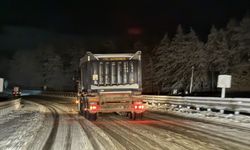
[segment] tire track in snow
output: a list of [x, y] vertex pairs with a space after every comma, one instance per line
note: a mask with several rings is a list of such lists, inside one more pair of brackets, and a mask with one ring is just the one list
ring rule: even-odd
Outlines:
[[[102, 148], [100, 148], [98, 143], [94, 137], [90, 132], [88, 128], [81, 122], [79, 121], [81, 120], [78, 120], [73, 116], [71, 114], [67, 114], [71, 119], [72, 117], [75, 121], [79, 122], [80, 125], [84, 130], [88, 137], [90, 142], [91, 142], [92, 145], [95, 150], [99, 150]], [[52, 104], [53, 106], [54, 107], [63, 112], [67, 113], [68, 112]], [[67, 142], [67, 148], [69, 145], [68, 143], [70, 142]], [[68, 134], [70, 133], [69, 131]]]
[[[61, 108], [61, 106], [63, 107], [65, 107], [65, 104], [61, 104], [57, 102], [50, 102], [50, 104], [49, 105], [54, 108], [61, 112], [70, 118], [72, 118], [67, 120], [71, 120], [72, 119], [77, 123], [83, 128], [83, 126], [87, 126], [86, 125], [82, 125], [79, 121], [75, 116], [64, 109]], [[71, 134], [72, 129], [70, 128], [72, 128], [72, 124], [66, 123], [70, 125], [68, 126], [67, 130], [67, 134], [65, 140], [66, 142], [65, 149], [68, 149], [69, 150], [74, 148], [74, 145], [71, 144], [73, 144], [72, 141], [74, 137], [72, 137], [72, 132]], [[85, 139], [88, 140], [85, 144], [88, 144], [89, 141], [89, 143], [89, 145], [85, 148], [92, 150], [93, 149], [97, 150], [102, 148], [98, 147], [98, 144], [94, 145], [93, 144], [90, 139]], [[89, 135], [85, 132], [85, 133], [87, 136]], [[47, 99], [42, 99], [45, 100]], [[62, 105], [60, 106], [58, 105]], [[67, 105], [66, 106], [67, 108]]]
[[[191, 139], [187, 136], [183, 135], [173, 132], [159, 129], [159, 128], [152, 127], [146, 124], [150, 124], [155, 123], [150, 120], [145, 120], [145, 122], [150, 122], [152, 123], [147, 123], [145, 124], [140, 122], [135, 125], [128, 122], [123, 123], [123, 125], [134, 130], [139, 130], [138, 133], [143, 133], [147, 135], [148, 137], [152, 137], [157, 142], [159, 142], [166, 147], [167, 147], [171, 150], [172, 149], [183, 149], [187, 150], [189, 149], [191, 150], [196, 149], [200, 150], [209, 149], [216, 149], [213, 147], [217, 147], [214, 145], [209, 146], [205, 146], [207, 143], [194, 139]], [[192, 145], [196, 145], [195, 147]]]
[[[174, 126], [178, 126], [183, 128], [192, 130], [206, 134], [224, 139], [234, 142], [238, 142], [244, 145], [246, 145], [250, 147], [250, 145], [248, 141], [246, 143], [246, 137], [241, 137], [243, 136], [238, 137], [238, 136], [232, 134], [224, 133], [224, 129], [225, 131], [226, 129], [223, 123], [220, 127], [218, 123], [215, 127], [213, 124], [208, 124], [207, 122], [200, 125], [200, 123], [203, 123], [201, 122], [197, 122], [196, 124], [196, 121], [190, 120], [188, 122], [181, 120], [179, 120], [173, 117], [159, 115], [153, 114], [148, 114], [150, 115], [146, 118], [149, 118], [153, 120], [158, 120], [156, 121], [160, 122]], [[240, 128], [235, 128], [229, 125], [227, 130], [236, 130]], [[244, 132], [248, 133], [249, 130], [245, 130], [245, 128], [241, 131], [239, 132]], [[201, 126], [202, 125], [206, 126], [205, 127]], [[221, 132], [220, 129], [223, 129]], [[172, 121], [174, 118], [174, 122]], [[169, 120], [171, 121], [168, 121]]]
[[[130, 128], [125, 125], [126, 124], [129, 122], [123, 121], [126, 119], [119, 118], [112, 115], [113, 116], [106, 116], [103, 118], [105, 121], [96, 122], [95, 124], [98, 126], [106, 126], [104, 127], [106, 132], [107, 129], [106, 128], [109, 128], [109, 130], [113, 131], [117, 131], [117, 133], [120, 133], [126, 137], [129, 137], [125, 139], [130, 140], [127, 142], [131, 142], [137, 141], [136, 145], [139, 145], [137, 146], [153, 149], [163, 149], [167, 150], [168, 148], [169, 147], [165, 147], [161, 144], [153, 140], [148, 136], [135, 130], [134, 131], [132, 127]], [[127, 148], [127, 145], [123, 145], [126, 146]]]
[[[216, 148], [216, 145], [208, 144], [204, 142], [194, 139], [191, 139], [187, 136], [173, 132], [164, 130], [159, 130], [159, 128], [153, 127], [148, 126], [146, 122], [151, 122], [151, 120], [140, 120], [132, 121], [125, 118], [126, 117], [117, 116], [111, 115], [113, 116], [106, 116], [100, 119], [105, 119], [105, 123], [100, 122], [99, 124], [102, 124], [106, 126], [112, 130], [116, 131], [118, 134], [129, 137], [128, 139], [133, 141], [137, 141], [137, 144], [140, 145], [146, 149], [166, 149], [190, 150], [197, 149], [201, 150], [214, 149], [218, 149], [220, 148]], [[148, 147], [147, 144], [151, 144]], [[196, 146], [194, 148], [194, 145], [198, 145]], [[99, 126], [97, 122], [97, 126]], [[127, 133], [128, 135], [125, 134]], [[145, 143], [143, 142], [146, 141]]]
[[[151, 129], [148, 131], [147, 125], [145, 124], [140, 124], [139, 122], [143, 120], [141, 120], [138, 122], [136, 121], [127, 120], [122, 118], [119, 118], [115, 116], [108, 117], [121, 127], [127, 130], [133, 134], [137, 134], [138, 135], [155, 147], [163, 149], [178, 149], [193, 150], [193, 147], [186, 146], [186, 145], [182, 143], [177, 140], [173, 140], [169, 141], [160, 140], [159, 138], [162, 138], [162, 136], [158, 134], [160, 133], [155, 133], [153, 129]], [[152, 135], [157, 135], [157, 139], [153, 140], [154, 139], [150, 136], [154, 136]], [[167, 132], [164, 134], [173, 134], [168, 132]], [[187, 140], [190, 141], [190, 139]], [[146, 131], [147, 131], [149, 132], [145, 132]], [[157, 129], [156, 127], [155, 129]]]
[[[72, 118], [79, 123], [82, 128], [85, 132], [88, 137], [88, 138], [92, 145], [95, 150], [110, 149], [111, 146], [114, 149], [119, 149], [117, 150], [126, 149], [120, 145], [119, 144], [119, 143], [106, 135], [99, 129], [93, 124], [89, 121], [85, 119], [81, 116], [75, 116], [72, 114], [67, 114], [68, 116]], [[67, 111], [62, 109], [59, 107], [52, 104], [53, 106], [59, 110], [67, 113]], [[115, 142], [117, 144], [114, 144]], [[114, 143], [112, 143], [113, 141]]]
[[[177, 121], [165, 120], [168, 118], [164, 118], [165, 116], [158, 116], [152, 115], [154, 116], [147, 116], [146, 118], [157, 121], [159, 123], [148, 125], [157, 128], [174, 132], [184, 135], [186, 135], [192, 138], [198, 139], [202, 139], [202, 141], [212, 142], [213, 144], [218, 145], [218, 142], [222, 148], [230, 149], [230, 148], [234, 147], [234, 149], [236, 149], [240, 147], [244, 149], [248, 149], [250, 146], [250, 144], [245, 142], [246, 141], [241, 141], [237, 139], [232, 138], [229, 136], [220, 132], [219, 131], [215, 132], [215, 130], [210, 130], [209, 128], [205, 130], [203, 128], [197, 127], [193, 125], [189, 124], [185, 124], [184, 122], [181, 124]], [[229, 144], [223, 144], [223, 145], [220, 143], [231, 143]], [[216, 134], [219, 133], [221, 134]]]
[[59, 115], [55, 108], [51, 107], [50, 107], [46, 105], [46, 106], [52, 113], [54, 119], [53, 126], [53, 127], [47, 140], [46, 141], [45, 146], [44, 144], [43, 150], [47, 150], [51, 149], [55, 140], [58, 129], [59, 121]]
[[[42, 145], [40, 146], [30, 146], [30, 149], [66, 149], [64, 150], [71, 149], [75, 150], [79, 149], [83, 149], [92, 150], [94, 149], [86, 134], [80, 124], [76, 119], [78, 115], [76, 114], [72, 114], [72, 112], [66, 110], [72, 110], [68, 108], [69, 104], [68, 102], [64, 104], [63, 105], [58, 103], [53, 99], [45, 99], [41, 97], [28, 97], [27, 99], [33, 102], [35, 102], [43, 106], [48, 110], [46, 114], [45, 112], [45, 117], [47, 114], [50, 118], [49, 123], [49, 131], [48, 131], [46, 136], [42, 139], [39, 138], [39, 135], [36, 136], [37, 140], [35, 141], [39, 140]], [[53, 137], [52, 130], [54, 128], [55, 116], [53, 109], [55, 109], [59, 116], [59, 120], [57, 124], [59, 125], [56, 133], [55, 134], [55, 138], [50, 138]], [[49, 138], [53, 139], [51, 140], [53, 141], [49, 142]], [[44, 138], [45, 142], [41, 142]], [[37, 144], [40, 142], [32, 142]], [[41, 128], [42, 130], [45, 128]], [[51, 145], [49, 144], [47, 143], [51, 143]], [[46, 121], [48, 121], [47, 118]], [[85, 123], [84, 126], [86, 126]]]
[[134, 143], [135, 141], [134, 142], [129, 139], [129, 138], [114, 131], [108, 127], [107, 127], [103, 125], [99, 124], [98, 127], [99, 127], [104, 131], [110, 135], [114, 138], [118, 140], [118, 142], [122, 144], [125, 148], [126, 146], [126, 149], [133, 150], [141, 150], [146, 149]]
[[67, 138], [66, 136], [67, 141], [68, 141], [66, 145], [66, 149], [69, 150], [71, 149], [71, 143], [72, 139], [71, 134], [71, 126], [69, 126], [68, 129], [67, 134]]

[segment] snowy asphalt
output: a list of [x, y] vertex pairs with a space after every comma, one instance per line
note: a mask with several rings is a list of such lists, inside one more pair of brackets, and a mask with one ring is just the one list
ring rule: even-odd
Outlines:
[[225, 123], [221, 124], [197, 119], [193, 119], [171, 115], [167, 115], [163, 113], [146, 112], [143, 120], [138, 120], [132, 121], [122, 115], [114, 114], [103, 114], [99, 115], [98, 120], [92, 122], [87, 120], [82, 116], [78, 115], [71, 100], [67, 99], [57, 98], [31, 97], [27, 97], [23, 99], [23, 107], [10, 113], [0, 117], [0, 149], [24, 149], [47, 150], [51, 149], [60, 150], [76, 150], [81, 149], [92, 150], [100, 150], [104, 149], [111, 150], [115, 149], [120, 150], [124, 149], [139, 150], [155, 149], [174, 150], [198, 149], [196, 150], [227, 149], [231, 150], [240, 149], [250, 149], [250, 127], [242, 127]]

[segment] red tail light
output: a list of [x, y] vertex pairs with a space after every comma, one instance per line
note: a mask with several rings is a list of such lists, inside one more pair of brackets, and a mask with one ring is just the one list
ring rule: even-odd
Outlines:
[[144, 109], [144, 105], [142, 104], [136, 104], [135, 106], [134, 104], [134, 109], [137, 110], [143, 110]]
[[98, 108], [94, 105], [92, 106], [90, 106], [90, 110], [96, 110]]
[[99, 105], [95, 104], [91, 104], [93, 105], [90, 105], [89, 109], [91, 110], [89, 111], [97, 111], [99, 109]]

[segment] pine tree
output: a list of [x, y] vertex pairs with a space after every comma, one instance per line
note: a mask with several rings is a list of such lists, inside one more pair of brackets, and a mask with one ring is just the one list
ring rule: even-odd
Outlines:
[[234, 59], [236, 64], [247, 63], [249, 64], [250, 60], [250, 16], [245, 16], [240, 23], [240, 25], [237, 29], [237, 33], [234, 35], [233, 39], [238, 42], [238, 45], [237, 50], [234, 54]]
[[168, 78], [166, 75], [166, 67], [168, 64], [168, 60], [170, 55], [171, 56], [169, 49], [170, 44], [170, 40], [167, 33], [165, 35], [161, 41], [158, 47], [153, 51], [154, 55], [153, 60], [154, 65], [154, 69], [153, 69], [155, 74], [154, 83], [159, 87], [160, 91], [166, 92], [169, 87], [169, 85], [167, 85], [168, 81], [167, 83]]
[[232, 36], [232, 41], [237, 44], [235, 44], [236, 46], [231, 49], [232, 51], [232, 56], [231, 54], [232, 60], [232, 65], [231, 69], [233, 77], [233, 80], [232, 87], [239, 91], [240, 90], [244, 90], [249, 89], [250, 85], [250, 59], [250, 16], [248, 15], [249, 16], [245, 16], [240, 23], [239, 26], [234, 27], [234, 33]]
[[166, 67], [168, 78], [169, 76], [169, 80], [168, 80], [172, 86], [171, 85], [171, 89], [178, 89], [184, 92], [185, 90], [189, 90], [188, 89], [190, 78], [190, 73], [191, 67], [189, 67], [190, 57], [189, 59], [190, 50], [189, 45], [190, 47], [190, 41], [188, 41], [188, 36], [184, 34], [181, 26], [179, 25], [177, 29], [177, 32], [171, 43], [170, 50], [171, 53], [172, 51], [168, 64], [169, 64], [167, 68]]
[[227, 44], [228, 42], [228, 47], [231, 51], [235, 51], [237, 49], [238, 43], [237, 39], [235, 37], [237, 33], [238, 28], [238, 24], [235, 19], [230, 19], [230, 20], [227, 25], [226, 28], [225, 32], [226, 36]]
[[192, 72], [192, 67], [195, 67], [195, 75], [194, 85], [196, 90], [202, 88], [206, 87], [207, 79], [207, 72], [206, 74], [207, 63], [206, 59], [207, 55], [205, 52], [203, 44], [196, 35], [192, 28], [188, 34], [184, 34], [181, 26], [179, 25], [177, 29], [177, 32], [171, 43], [167, 35], [163, 39], [159, 45], [155, 52], [155, 70], [156, 74], [155, 77], [159, 80], [158, 82], [162, 84], [162, 90], [165, 92], [169, 92], [174, 89], [182, 90], [183, 92], [188, 90], [190, 86], [190, 80]]
[[223, 30], [222, 29], [218, 31], [214, 26], [211, 29], [210, 33], [208, 36], [208, 40], [205, 47], [209, 55], [208, 56], [208, 68], [210, 80], [210, 86], [211, 90], [215, 89], [216, 88], [217, 76], [220, 74], [226, 74], [230, 72], [230, 56], [232, 55], [230, 50], [226, 36], [226, 32]]
[[[186, 38], [187, 44], [187, 51], [189, 52], [187, 56], [188, 56], [188, 63], [186, 64], [186, 68], [188, 68], [187, 73], [189, 73], [189, 75], [186, 75], [191, 77], [192, 73], [192, 66], [194, 70], [193, 85], [193, 90], [191, 91], [200, 91], [207, 88], [208, 85], [207, 80], [208, 80], [207, 73], [207, 68], [208, 64], [207, 59], [207, 55], [208, 55], [205, 49], [204, 50], [204, 45], [199, 39], [194, 30], [191, 28], [190, 32], [186, 35], [188, 37]], [[189, 87], [190, 85], [192, 83], [189, 83]]]
[[217, 71], [220, 73], [224, 73], [228, 72], [228, 67], [229, 67], [227, 58], [229, 55], [229, 50], [227, 41], [225, 36], [225, 32], [223, 30], [219, 30], [219, 31], [213, 26], [209, 35], [208, 36], [208, 40], [206, 44], [206, 50], [207, 50], [209, 54], [208, 60], [210, 67], [209, 65], [209, 70], [212, 70]]

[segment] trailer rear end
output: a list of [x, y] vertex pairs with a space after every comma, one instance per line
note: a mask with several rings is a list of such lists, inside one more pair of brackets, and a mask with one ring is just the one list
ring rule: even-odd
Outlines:
[[99, 113], [113, 113], [111, 112], [125, 113], [132, 119], [141, 118], [143, 113], [145, 110], [141, 93], [141, 52], [139, 51], [133, 54], [93, 54], [89, 51], [80, 61], [80, 65], [81, 77], [79, 86], [79, 90], [80, 100], [78, 106], [80, 113], [84, 114], [87, 118], [92, 119], [96, 119]]

